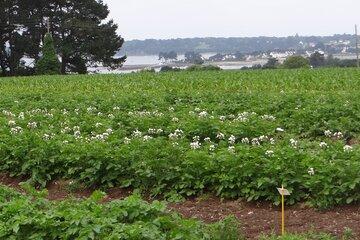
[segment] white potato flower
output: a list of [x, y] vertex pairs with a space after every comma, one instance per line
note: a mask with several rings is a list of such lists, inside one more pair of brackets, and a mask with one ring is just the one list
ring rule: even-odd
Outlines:
[[264, 120], [273, 121], [277, 120], [275, 119], [277, 118], [271, 115], [264, 115], [260, 117]]
[[225, 136], [223, 133], [219, 132], [216, 137], [217, 139], [222, 140], [226, 137]]
[[251, 143], [252, 141], [252, 145], [256, 146], [260, 146], [261, 145], [259, 139], [257, 138], [253, 138], [255, 139], [252, 139]]
[[200, 143], [197, 141], [195, 142], [190, 143], [190, 145], [191, 149], [195, 150], [200, 148], [201, 147], [201, 143]]
[[15, 126], [16, 124], [17, 123], [13, 120], [9, 120], [8, 125], [11, 126]]
[[241, 142], [244, 144], [249, 144], [250, 142], [249, 138], [245, 137], [246, 138], [242, 138]]
[[270, 157], [274, 155], [274, 151], [270, 150], [268, 150], [265, 152], [266, 156], [269, 156]]
[[52, 134], [46, 134], [46, 132], [43, 136], [43, 138], [46, 142], [47, 141], [53, 138], [55, 136]]
[[125, 137], [124, 140], [124, 144], [130, 144], [131, 140], [130, 138]]
[[205, 111], [203, 111], [199, 113], [199, 117], [202, 118], [204, 118], [208, 116], [208, 113]]
[[265, 136], [263, 135], [259, 137], [259, 141], [263, 142], [268, 141], [269, 137], [268, 139], [268, 136]]
[[80, 138], [81, 136], [81, 132], [79, 131], [75, 131], [74, 134], [75, 139], [76, 138]]
[[18, 118], [24, 120], [25, 119], [25, 115], [24, 112], [20, 112], [18, 116]]
[[133, 130], [132, 136], [135, 138], [140, 138], [142, 136], [142, 132], [140, 132], [137, 128], [134, 132]]
[[343, 137], [343, 133], [341, 132], [337, 132], [333, 134], [334, 137], [338, 139], [342, 139]]
[[148, 135], [146, 135], [143, 137], [143, 141], [146, 142], [154, 138]]
[[174, 133], [170, 133], [168, 137], [172, 140], [177, 140], [178, 138], [178, 134]]
[[194, 136], [193, 139], [194, 142], [199, 142], [200, 141], [200, 137], [198, 136]]
[[309, 168], [308, 173], [311, 177], [312, 176], [316, 173], [315, 172], [314, 168]]
[[322, 148], [327, 148], [328, 146], [329, 145], [325, 142], [320, 142], [319, 146]]
[[179, 129], [176, 129], [175, 132], [177, 135], [182, 135], [183, 134], [183, 130]]
[[148, 130], [148, 134], [156, 134], [156, 129], [150, 128]]
[[229, 146], [228, 149], [229, 152], [231, 153], [235, 153], [235, 147], [233, 146]]
[[284, 132], [285, 130], [279, 127], [277, 129], [276, 127], [276, 132]]
[[294, 139], [290, 139], [290, 143], [293, 148], [297, 148], [298, 142], [298, 141]]
[[11, 134], [17, 134], [22, 132], [22, 128], [18, 126], [10, 129]]
[[326, 130], [325, 132], [324, 130], [324, 135], [327, 137], [332, 137], [332, 132], [330, 130]]
[[228, 141], [230, 145], [234, 145], [236, 141], [236, 137], [233, 135], [231, 135], [228, 140]]
[[35, 122], [30, 122], [27, 124], [28, 128], [33, 129], [37, 128], [37, 123]]
[[353, 147], [349, 145], [345, 145], [343, 148], [345, 152], [351, 152], [353, 149]]

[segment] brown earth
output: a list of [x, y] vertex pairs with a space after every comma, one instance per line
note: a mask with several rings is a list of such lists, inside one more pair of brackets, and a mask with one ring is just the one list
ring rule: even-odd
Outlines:
[[[230, 215], [234, 215], [241, 223], [241, 231], [249, 239], [255, 239], [262, 234], [279, 233], [280, 219], [281, 216], [279, 207], [275, 207], [268, 203], [249, 203], [238, 200], [222, 200], [215, 197], [202, 197], [186, 200], [185, 202], [169, 204], [169, 209], [176, 211], [188, 218], [195, 218], [203, 221], [209, 223], [218, 221]], [[360, 204], [337, 207], [330, 210], [321, 211], [299, 204], [299, 205], [286, 208], [286, 228], [287, 232], [296, 233], [301, 233], [310, 231], [330, 233], [340, 238], [346, 229], [351, 229], [354, 235], [353, 240], [360, 240]], [[51, 200], [62, 200], [69, 197], [84, 198], [90, 196], [93, 190], [89, 189], [76, 190], [69, 192], [69, 181], [55, 181], [47, 185], [47, 188], [49, 193], [48, 198]], [[111, 201], [117, 199], [122, 199], [133, 192], [129, 189], [124, 189], [114, 188], [108, 190], [105, 201]], [[22, 191], [18, 183], [25, 179], [12, 178], [5, 174], [0, 174], [0, 183]]]
[[[177, 204], [171, 204], [170, 208], [175, 210], [187, 217], [194, 217], [202, 220], [206, 222], [212, 222], [220, 220], [229, 215], [233, 215], [237, 217], [241, 223], [242, 230], [248, 239], [255, 239], [261, 234], [279, 233], [280, 229], [281, 213], [279, 207], [275, 207], [267, 203], [261, 204], [246, 203], [242, 201], [222, 201], [217, 198], [210, 198], [210, 199], [198, 201], [196, 200], [189, 200], [183, 203]], [[292, 233], [302, 233], [312, 231], [329, 233], [341, 237], [344, 232], [347, 228], [351, 229], [355, 235], [353, 239], [360, 239], [360, 204], [348, 206], [338, 207], [325, 211], [320, 211], [299, 205], [286, 208], [286, 231]]]

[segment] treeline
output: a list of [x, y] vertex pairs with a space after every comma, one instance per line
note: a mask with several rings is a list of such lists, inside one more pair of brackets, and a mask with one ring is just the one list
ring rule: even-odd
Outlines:
[[[244, 66], [239, 70], [250, 70], [273, 69], [292, 69], [307, 68], [338, 67], [342, 68], [353, 67], [357, 67], [357, 59], [344, 59], [334, 58], [333, 55], [329, 55], [325, 58], [325, 54], [316, 51], [309, 57], [305, 57], [300, 55], [296, 55], [290, 56], [282, 63], [276, 58], [272, 57], [269, 58], [266, 64], [262, 65], [260, 64], [256, 64], [250, 67]], [[182, 68], [165, 65], [160, 68], [160, 72], [168, 72], [191, 71], [219, 71], [223, 70], [218, 66], [209, 64], [204, 64], [205, 62], [199, 53], [190, 52], [184, 55], [187, 57], [182, 61], [184, 62], [193, 64], [188, 67]], [[151, 72], [155, 73], [156, 71], [154, 68], [141, 70], [144, 72]]]
[[24, 0], [0, 0], [0, 76], [32, 75], [36, 72], [35, 67], [42, 54], [41, 50], [44, 40], [45, 34], [49, 31], [52, 36], [56, 53], [60, 61], [59, 71], [63, 74], [70, 72], [82, 74], [87, 72], [90, 67], [102, 66], [114, 69], [120, 67], [126, 58], [122, 57], [114, 57], [123, 44], [124, 40], [117, 33], [117, 25], [112, 21], [107, 19], [109, 12], [108, 6], [101, 1], [95, 0], [68, 1], [48, 0], [38, 0], [34, 1]]
[[267, 63], [263, 65], [259, 64], [256, 64], [250, 67], [244, 67], [240, 69], [247, 70], [251, 69], [255, 70], [260, 69], [272, 69], [283, 68], [287, 69], [306, 68], [310, 68], [333, 67], [339, 67], [343, 68], [350, 67], [357, 67], [357, 59], [344, 59], [334, 58], [333, 55], [328, 55], [326, 58], [325, 55], [321, 53], [316, 51], [311, 56], [307, 58], [299, 55], [294, 55], [289, 57], [281, 64], [278, 59], [272, 57], [268, 59]]
[[[345, 48], [343, 47], [355, 46], [355, 40], [354, 35], [346, 34], [341, 35], [325, 36], [304, 36], [274, 37], [255, 37], [233, 38], [191, 38], [181, 39], [159, 40], [152, 39], [146, 40], [135, 40], [125, 42], [124, 47], [121, 52], [122, 54], [133, 55], [156, 55], [161, 52], [169, 52], [174, 51], [178, 53], [183, 54], [187, 52], [194, 51], [201, 53], [211, 52], [224, 53], [234, 53], [238, 52], [243, 53], [247, 53], [259, 51], [264, 52], [278, 49], [282, 50], [286, 49], [303, 50], [305, 49], [310, 51], [321, 50], [331, 54], [335, 54], [340, 52]], [[354, 50], [350, 47], [347, 51], [351, 52]]]

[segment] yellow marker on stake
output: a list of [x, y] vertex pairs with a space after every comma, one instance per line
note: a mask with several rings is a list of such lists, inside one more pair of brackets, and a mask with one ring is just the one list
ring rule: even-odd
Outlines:
[[279, 192], [281, 196], [282, 200], [282, 215], [281, 213], [282, 219], [282, 235], [286, 234], [285, 233], [285, 196], [289, 196], [290, 194], [290, 193], [287, 189], [286, 190], [282, 184], [282, 187], [281, 188], [277, 188], [277, 189]]

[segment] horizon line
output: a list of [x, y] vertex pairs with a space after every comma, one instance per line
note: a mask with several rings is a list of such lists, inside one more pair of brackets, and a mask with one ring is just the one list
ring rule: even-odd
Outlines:
[[131, 39], [126, 39], [124, 36], [125, 41], [140, 41], [155, 40], [159, 41], [176, 40], [197, 39], [208, 38], [219, 39], [244, 38], [262, 38], [260, 37], [269, 38], [280, 38], [297, 37], [295, 36], [302, 37], [331, 37], [339, 35], [348, 35], [353, 36], [356, 34], [354, 33], [335, 33], [331, 34], [327, 34], [321, 35], [323, 34], [315, 35], [311, 34], [307, 35], [306, 34], [302, 35], [298, 34], [293, 35], [273, 36], [267, 35], [247, 36], [222, 36], [224, 37], [216, 36], [205, 36], [183, 37], [163, 38], [147, 38], [141, 39], [137, 38]]

